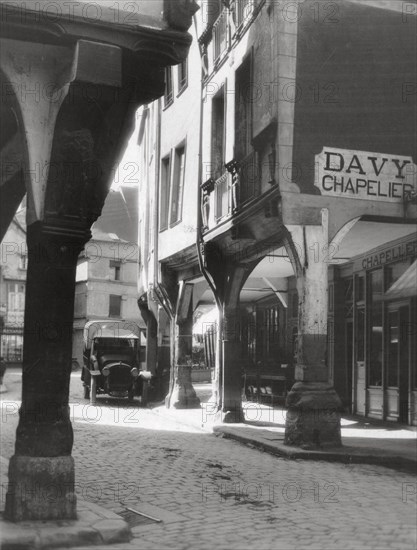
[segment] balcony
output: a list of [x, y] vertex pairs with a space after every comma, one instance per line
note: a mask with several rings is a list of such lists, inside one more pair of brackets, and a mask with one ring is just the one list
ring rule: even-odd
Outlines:
[[227, 219], [237, 212], [243, 207], [257, 197], [260, 193], [260, 179], [261, 175], [258, 168], [256, 152], [252, 152], [238, 163], [234, 161], [227, 165], [228, 170], [223, 173], [219, 178], [215, 179], [211, 178], [202, 184], [202, 200], [201, 204], [203, 225], [203, 231], [208, 231]]
[[223, 57], [227, 50], [229, 41], [228, 38], [229, 27], [228, 26], [228, 11], [225, 7], [220, 15], [214, 23], [213, 26], [213, 60], [214, 64], [218, 63]]

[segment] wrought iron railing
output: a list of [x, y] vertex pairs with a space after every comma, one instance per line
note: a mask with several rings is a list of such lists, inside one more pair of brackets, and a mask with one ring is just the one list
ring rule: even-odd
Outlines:
[[236, 212], [242, 207], [260, 194], [261, 180], [261, 174], [256, 151], [253, 151], [240, 161], [231, 161], [226, 166], [226, 171], [219, 177], [215, 181], [212, 177], [201, 185], [202, 192], [201, 205], [203, 231], [209, 230], [226, 218]]
[[228, 11], [225, 7], [222, 12], [218, 18], [213, 25], [213, 51], [214, 63], [216, 63], [222, 56], [227, 49], [228, 45]]
[[242, 26], [249, 21], [254, 12], [256, 5], [256, 0], [236, 0], [235, 5], [235, 11], [236, 27], [237, 29]]

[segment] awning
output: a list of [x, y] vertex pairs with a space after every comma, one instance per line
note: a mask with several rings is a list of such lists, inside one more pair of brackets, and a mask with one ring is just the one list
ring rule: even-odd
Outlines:
[[417, 295], [417, 261], [416, 259], [394, 284], [389, 288], [385, 294], [385, 297], [390, 300], [395, 299], [409, 298], [409, 297]]

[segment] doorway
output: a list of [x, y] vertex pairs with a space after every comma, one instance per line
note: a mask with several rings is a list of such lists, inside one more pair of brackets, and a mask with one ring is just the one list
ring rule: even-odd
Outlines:
[[402, 423], [408, 423], [409, 419], [409, 377], [410, 343], [409, 327], [410, 321], [410, 309], [408, 304], [404, 303], [393, 303], [388, 306], [387, 314], [386, 375], [386, 386], [387, 390], [386, 399], [386, 410], [388, 419], [397, 420]]

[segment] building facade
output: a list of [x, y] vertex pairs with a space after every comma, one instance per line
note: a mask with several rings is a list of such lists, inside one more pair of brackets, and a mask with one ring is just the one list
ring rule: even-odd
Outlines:
[[21, 366], [23, 358], [23, 336], [27, 258], [25, 209], [23, 208], [17, 212], [10, 225], [1, 244], [0, 277], [0, 331], [1, 335], [0, 354], [9, 366], [14, 365]]
[[[416, 13], [397, 3], [351, 0], [330, 3], [244, 0], [237, 2], [203, 1], [192, 28], [195, 38], [187, 65], [166, 73], [165, 99], [148, 105], [141, 112], [138, 157], [142, 163], [141, 186], [148, 199], [140, 205], [139, 230], [141, 249], [139, 285], [144, 316], [153, 327], [154, 339], [148, 367], [171, 373], [166, 404], [180, 408], [199, 405], [189, 378], [193, 312], [210, 304], [219, 311], [216, 332], [216, 368], [212, 399], [222, 420], [242, 420], [242, 386], [248, 395], [277, 401], [287, 394], [286, 443], [308, 445], [340, 443], [339, 415], [342, 410], [415, 424], [415, 356], [410, 332], [415, 322], [415, 249], [412, 244], [416, 231], [416, 104], [415, 83]], [[408, 252], [395, 257], [397, 245]], [[378, 266], [374, 257], [390, 258]], [[398, 346], [398, 338], [405, 338], [406, 346]]]
[[137, 274], [138, 248], [136, 244], [119, 238], [115, 233], [106, 233], [93, 227], [92, 238], [81, 254], [77, 265], [74, 310], [73, 339], [73, 358], [78, 360], [79, 365], [83, 365], [83, 330], [86, 322], [96, 319], [121, 319], [143, 325], [139, 312], [137, 302]]

